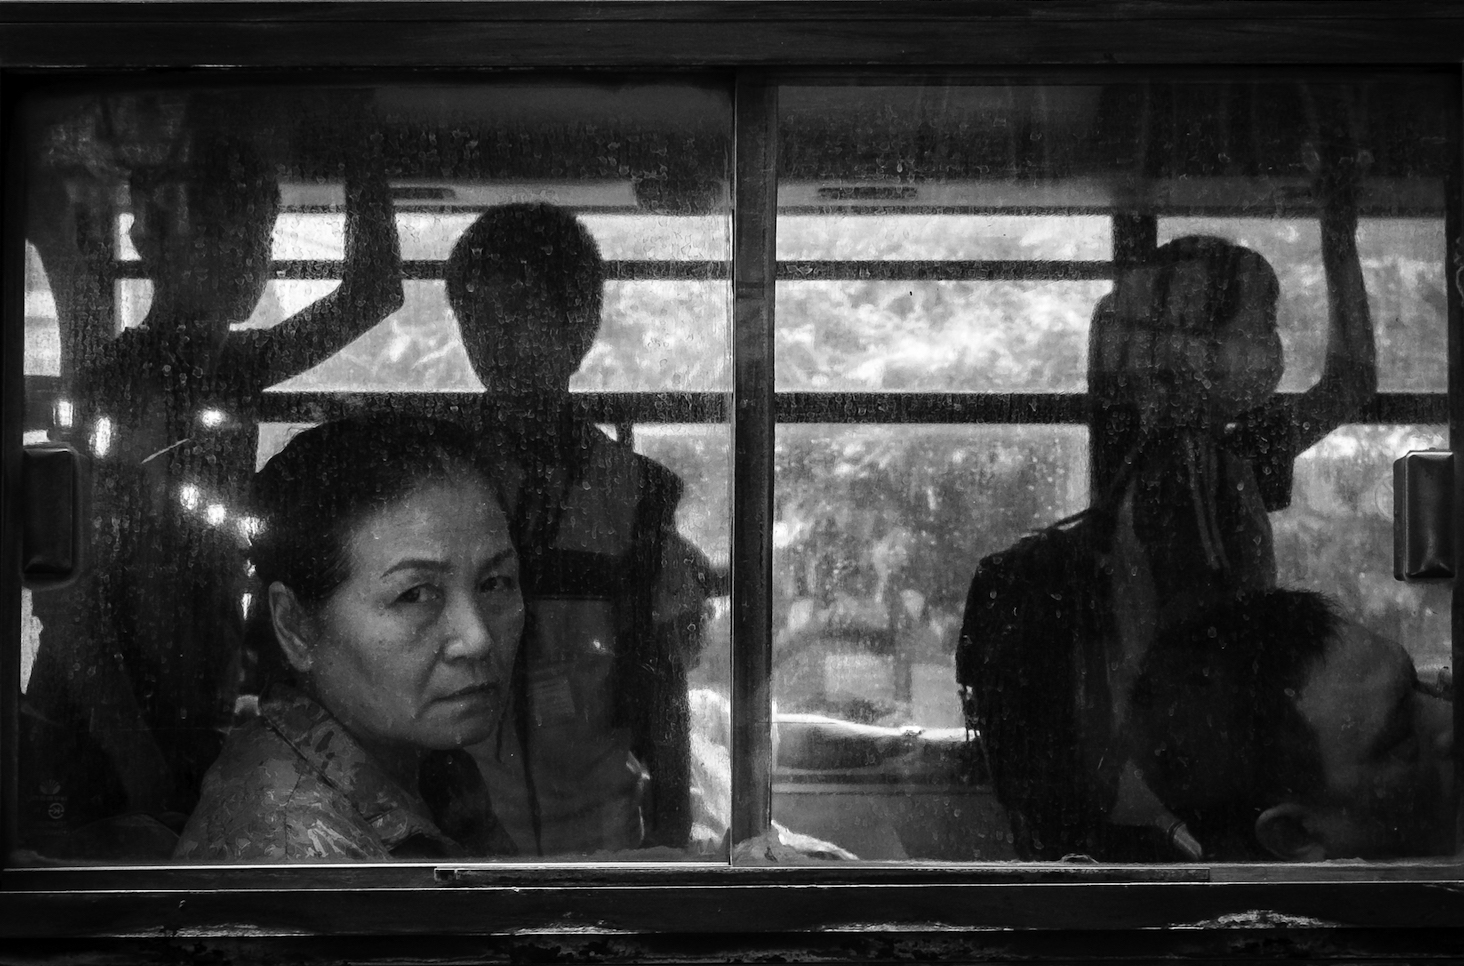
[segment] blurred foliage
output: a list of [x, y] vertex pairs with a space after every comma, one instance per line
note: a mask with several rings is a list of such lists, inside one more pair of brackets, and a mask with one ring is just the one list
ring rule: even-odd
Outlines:
[[1030, 529], [1078, 511], [1087, 503], [1086, 430], [1075, 426], [841, 426], [828, 424], [780, 426], [775, 454], [774, 561], [774, 695], [783, 709], [853, 713], [834, 697], [829, 676], [850, 650], [895, 656], [897, 703], [875, 720], [902, 724], [918, 706], [945, 707], [945, 720], [921, 720], [926, 725], [954, 726], [954, 670], [933, 695], [912, 687], [915, 665], [951, 666], [969, 579], [979, 558], [1013, 543]]
[[1381, 634], [1404, 644], [1421, 666], [1450, 664], [1450, 587], [1446, 584], [1406, 584], [1395, 580], [1392, 571], [1393, 508], [1392, 461], [1410, 450], [1447, 447], [1446, 426], [1375, 426], [1344, 425], [1296, 460], [1292, 507], [1272, 515], [1280, 584], [1312, 589], [1331, 595], [1343, 611]]
[[[784, 710], [836, 710], [869, 720], [954, 724], [953, 674], [947, 692], [925, 694], [941, 677], [917, 670], [950, 663], [967, 583], [979, 558], [1085, 506], [1087, 498], [1086, 430], [1076, 426], [887, 426], [824, 424], [780, 426], [776, 444], [774, 532], [775, 694]], [[782, 390], [1081, 392], [1085, 385], [1088, 317], [1108, 282], [990, 282], [786, 281], [778, 288], [777, 385]], [[1440, 427], [1343, 426], [1297, 461], [1293, 507], [1273, 516], [1281, 583], [1323, 590], [1377, 631], [1404, 642], [1422, 662], [1448, 661], [1447, 589], [1399, 584], [1391, 576], [1391, 460], [1408, 449], [1447, 444]], [[731, 381], [730, 286], [710, 280], [610, 282], [601, 336], [572, 385], [578, 391], [729, 390]], [[1099, 217], [791, 216], [779, 220], [779, 252], [784, 259], [1107, 259], [1107, 219]], [[1365, 220], [1358, 237], [1377, 335], [1383, 391], [1442, 391], [1447, 387], [1443, 224], [1435, 218]], [[439, 281], [409, 282], [406, 306], [326, 364], [278, 388], [299, 390], [477, 391]], [[1279, 316], [1288, 363], [1283, 390], [1301, 390], [1318, 378], [1325, 341], [1326, 296], [1316, 223], [1292, 219], [1162, 219], [1159, 239], [1211, 232], [1253, 247], [1272, 261], [1282, 283]], [[732, 467], [729, 426], [637, 426], [636, 448], [672, 467], [688, 484], [679, 524], [720, 566], [728, 563]], [[726, 258], [726, 218], [596, 216], [589, 220], [609, 257]], [[895, 658], [895, 695], [830, 698], [838, 654]], [[37, 271], [27, 271], [27, 372], [45, 372], [54, 360], [54, 314]], [[333, 282], [274, 282], [249, 325], [272, 325], [331, 289]], [[723, 602], [710, 627], [703, 675], [724, 682], [731, 619]], [[415, 241], [440, 258], [451, 244], [414, 224]], [[276, 237], [298, 258], [331, 239]], [[126, 318], [140, 318], [147, 298], [142, 286], [127, 297]]]
[[[775, 691], [781, 706], [868, 716], [867, 701], [833, 697], [841, 654], [895, 652], [896, 698], [877, 709], [885, 723], [955, 724], [950, 695], [922, 695], [915, 668], [938, 660], [950, 665], [966, 588], [977, 559], [1083, 507], [1087, 501], [1086, 432], [1079, 427], [949, 427], [783, 426], [779, 432], [775, 521]], [[779, 287], [778, 380], [779, 389], [1081, 392], [1085, 384], [1088, 314], [1108, 283], [902, 283], [856, 282], [787, 282]], [[1410, 449], [1447, 445], [1441, 428], [1343, 426], [1297, 460], [1293, 507], [1273, 516], [1280, 583], [1326, 591], [1350, 615], [1406, 645], [1422, 664], [1449, 661], [1448, 590], [1397, 583], [1391, 575], [1391, 460]], [[1358, 238], [1378, 342], [1383, 391], [1443, 391], [1446, 387], [1442, 223], [1436, 219], [1364, 221]], [[1273, 262], [1282, 285], [1279, 318], [1288, 363], [1283, 390], [1303, 390], [1319, 377], [1326, 338], [1327, 301], [1316, 222], [1250, 219], [1164, 219], [1160, 241], [1188, 233], [1218, 234], [1255, 248]], [[850, 248], [835, 252], [800, 238], [779, 245], [804, 257], [1052, 258], [1050, 227], [1065, 220], [1031, 218], [1047, 230], [1027, 235], [1010, 221], [977, 244], [952, 232], [942, 253], [936, 231], [844, 234]]]

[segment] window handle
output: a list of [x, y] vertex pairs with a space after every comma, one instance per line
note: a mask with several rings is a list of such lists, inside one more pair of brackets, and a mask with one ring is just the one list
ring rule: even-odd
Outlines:
[[24, 582], [27, 587], [38, 589], [60, 586], [73, 580], [81, 571], [82, 545], [82, 514], [81, 510], [82, 476], [82, 457], [72, 446], [58, 443], [29, 444], [24, 448], [22, 466], [22, 557]]
[[1453, 515], [1454, 458], [1451, 451], [1412, 451], [1394, 461], [1394, 575], [1399, 581], [1420, 582], [1451, 580], [1455, 574]]

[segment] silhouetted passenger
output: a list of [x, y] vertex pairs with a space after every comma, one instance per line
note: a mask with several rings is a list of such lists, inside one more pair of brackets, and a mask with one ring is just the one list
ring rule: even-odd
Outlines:
[[1373, 858], [1448, 854], [1453, 836], [1452, 702], [1421, 686], [1412, 660], [1401, 646], [1337, 615], [1324, 597], [1303, 591], [1271, 590], [1226, 602], [1199, 617], [1165, 631], [1154, 644], [1133, 692], [1132, 709], [1143, 776], [1161, 800], [1188, 824], [1212, 859], [1272, 858], [1309, 861], [1350, 857]]
[[34, 727], [27, 754], [37, 781], [55, 783], [68, 825], [124, 811], [187, 814], [232, 714], [238, 675], [245, 544], [252, 522], [244, 511], [245, 489], [254, 468], [259, 403], [265, 388], [323, 361], [402, 305], [398, 246], [386, 184], [366, 145], [346, 149], [347, 212], [344, 275], [336, 290], [273, 328], [237, 330], [250, 315], [270, 276], [271, 234], [280, 200], [274, 168], [247, 139], [213, 126], [225, 119], [195, 116], [171, 163], [131, 172], [132, 238], [153, 293], [144, 321], [93, 350], [74, 379], [78, 399], [60, 428], [93, 458], [87, 571], [72, 588], [34, 596], [43, 631], [27, 698]]
[[1093, 343], [1094, 394], [1102, 407], [1126, 416], [1104, 448], [1137, 463], [1118, 503], [1114, 547], [1114, 609], [1128, 678], [1154, 633], [1236, 593], [1274, 587], [1276, 572], [1269, 513], [1289, 506], [1294, 460], [1371, 400], [1377, 385], [1374, 336], [1355, 238], [1357, 221], [1353, 161], [1333, 148], [1317, 179], [1322, 259], [1328, 294], [1326, 354], [1318, 383], [1295, 397], [1275, 395], [1284, 367], [1276, 321], [1279, 287], [1275, 271], [1258, 253], [1218, 238], [1191, 235], [1162, 245], [1145, 265], [1125, 271], [1095, 312]]
[[377, 417], [328, 423], [299, 434], [262, 469], [255, 486], [259, 524], [250, 549], [278, 652], [267, 655], [275, 680], [261, 700], [260, 716], [234, 731], [203, 783], [202, 799], [178, 842], [176, 857], [208, 861], [374, 860], [511, 853], [512, 845], [495, 824], [482, 779], [463, 747], [496, 734], [508, 709], [512, 670], [524, 622], [517, 558], [498, 486], [477, 461], [474, 439], [458, 426], [425, 419]]
[[[509, 496], [529, 615], [524, 646], [525, 696], [516, 719], [521, 741], [475, 748], [511, 832], [524, 850], [557, 853], [656, 845], [685, 847], [691, 830], [687, 671], [698, 655], [709, 562], [675, 530], [682, 482], [666, 468], [611, 439], [574, 410], [568, 383], [593, 343], [600, 324], [604, 266], [594, 238], [570, 212], [547, 204], [516, 204], [490, 209], [458, 240], [447, 263], [447, 290], [471, 363], [486, 388], [481, 424], [484, 448], [509, 457], [521, 472]], [[496, 791], [528, 787], [517, 804]], [[520, 749], [530, 763], [525, 777]]]
[[[1355, 238], [1356, 220], [1352, 162], [1333, 152], [1318, 175], [1323, 267], [1328, 283], [1328, 343], [1319, 383], [1296, 398], [1276, 396], [1283, 363], [1276, 321], [1278, 287], [1273, 270], [1257, 253], [1217, 238], [1186, 237], [1163, 246], [1144, 265], [1125, 271], [1095, 313], [1092, 353], [1101, 450], [1116, 458], [1097, 472], [1105, 493], [1089, 511], [981, 562], [968, 596], [958, 659], [958, 680], [969, 689], [968, 718], [986, 745], [998, 796], [1011, 813], [1019, 855], [1050, 858], [1077, 851], [1110, 858], [1151, 858], [1151, 830], [1173, 826], [1173, 817], [1147, 789], [1132, 764], [1127, 729], [1128, 694], [1154, 635], [1240, 593], [1274, 588], [1276, 572], [1268, 513], [1289, 504], [1293, 460], [1371, 398], [1376, 386], [1374, 341]], [[1181, 836], [1180, 852], [1193, 853]]]

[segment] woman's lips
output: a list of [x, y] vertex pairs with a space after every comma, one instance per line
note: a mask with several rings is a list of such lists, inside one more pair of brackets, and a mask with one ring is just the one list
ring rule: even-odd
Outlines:
[[442, 701], [485, 700], [497, 697], [501, 689], [497, 682], [483, 682], [462, 688], [438, 699]]

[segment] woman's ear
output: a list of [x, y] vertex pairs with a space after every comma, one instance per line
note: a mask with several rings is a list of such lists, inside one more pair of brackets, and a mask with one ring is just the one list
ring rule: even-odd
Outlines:
[[310, 616], [291, 590], [279, 581], [270, 584], [268, 591], [268, 602], [273, 629], [282, 651], [291, 667], [302, 674], [309, 671], [313, 662], [313, 635], [310, 625]]
[[1257, 840], [1267, 851], [1285, 861], [1306, 862], [1320, 861], [1327, 858], [1327, 851], [1314, 828], [1316, 817], [1311, 808], [1297, 803], [1284, 803], [1265, 810], [1256, 820], [1255, 831]]

